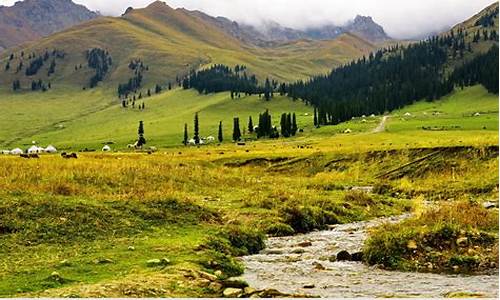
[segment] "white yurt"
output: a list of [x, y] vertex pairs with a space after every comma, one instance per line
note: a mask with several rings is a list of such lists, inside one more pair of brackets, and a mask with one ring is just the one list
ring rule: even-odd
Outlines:
[[196, 145], [196, 141], [194, 139], [190, 139], [188, 142], [189, 145]]
[[107, 145], [105, 145], [102, 149], [103, 152], [107, 152], [111, 151], [111, 147]]
[[45, 152], [48, 153], [52, 154], [57, 153], [57, 149], [54, 146], [50, 145], [45, 148]]
[[352, 130], [351, 129], [347, 129], [343, 132], [347, 134], [352, 133]]
[[11, 156], [12, 155], [19, 155], [24, 153], [20, 148], [16, 148], [10, 151]]
[[27, 151], [28, 154], [36, 154], [43, 153], [45, 149], [37, 146], [31, 146]]
[[10, 150], [4, 150], [0, 151], [1, 154], [6, 155], [10, 154]]

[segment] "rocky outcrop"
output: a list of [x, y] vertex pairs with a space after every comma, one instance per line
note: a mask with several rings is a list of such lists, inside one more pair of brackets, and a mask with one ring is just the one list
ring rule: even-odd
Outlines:
[[32, 41], [37, 39], [65, 29], [80, 23], [96, 18], [100, 14], [88, 10], [85, 6], [76, 4], [69, 0], [26, 0], [17, 2], [12, 7], [0, 6], [0, 49], [15, 46], [25, 42]]

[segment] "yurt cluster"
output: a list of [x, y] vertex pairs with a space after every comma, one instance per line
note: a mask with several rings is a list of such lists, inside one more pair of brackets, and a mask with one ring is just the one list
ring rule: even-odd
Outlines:
[[54, 146], [50, 145], [49, 144], [46, 148], [35, 145], [34, 145], [29, 148], [25, 150], [19, 149], [21, 148], [17, 148], [10, 150], [2, 150], [1, 153], [5, 155], [12, 155], [31, 154], [44, 154], [42, 153], [50, 154], [54, 154], [58, 152], [56, 148]]

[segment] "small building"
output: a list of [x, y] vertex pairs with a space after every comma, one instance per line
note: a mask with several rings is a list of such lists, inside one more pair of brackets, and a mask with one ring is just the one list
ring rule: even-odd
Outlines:
[[53, 154], [57, 153], [57, 149], [54, 146], [50, 145], [46, 147], [45, 150], [46, 153]]
[[35, 146], [36, 145], [32, 146], [27, 150], [28, 155], [29, 154], [39, 154], [45, 152], [45, 149], [41, 147]]
[[20, 155], [24, 153], [23, 150], [20, 149], [20, 148], [16, 148], [10, 151], [11, 156], [12, 155]]

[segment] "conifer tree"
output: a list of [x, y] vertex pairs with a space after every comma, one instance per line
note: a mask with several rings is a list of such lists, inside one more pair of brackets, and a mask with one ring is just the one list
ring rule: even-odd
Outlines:
[[234, 118], [233, 125], [233, 141], [237, 142], [240, 141], [241, 137], [241, 133], [240, 129], [239, 118]]
[[184, 129], [184, 134], [183, 143], [186, 147], [187, 146], [189, 138], [188, 130], [188, 126], [189, 125], [185, 124]]
[[315, 106], [314, 111], [314, 125], [315, 127], [319, 127], [318, 116], [317, 108]]
[[195, 114], [194, 123], [194, 140], [196, 145], [200, 144], [199, 127], [199, 120], [198, 113]]
[[137, 145], [140, 147], [141, 147], [146, 144], [146, 140], [144, 136], [144, 126], [143, 121], [141, 121], [139, 122], [138, 135], [138, 141]]
[[296, 119], [296, 115], [297, 114], [293, 113], [292, 120], [292, 124], [291, 135], [294, 136], [297, 134], [298, 130], [298, 128]]
[[254, 132], [254, 128], [253, 121], [251, 116], [249, 116], [248, 128], [248, 132], [252, 134]]
[[219, 126], [218, 135], [218, 139], [219, 143], [222, 143], [223, 141], [223, 125], [222, 121], [220, 121]]

